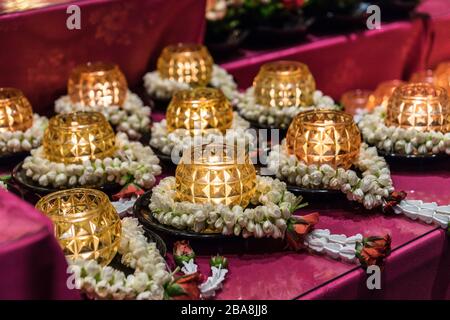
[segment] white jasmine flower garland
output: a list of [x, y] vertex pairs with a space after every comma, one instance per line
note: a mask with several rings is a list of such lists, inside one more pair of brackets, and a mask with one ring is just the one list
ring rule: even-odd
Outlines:
[[244, 94], [240, 94], [240, 98], [237, 107], [241, 115], [246, 119], [253, 121], [257, 121], [260, 125], [277, 128], [287, 129], [292, 120], [298, 113], [315, 109], [339, 109], [340, 107], [336, 105], [331, 97], [323, 95], [321, 91], [315, 90], [313, 97], [314, 104], [312, 106], [304, 107], [288, 107], [282, 108], [270, 107], [256, 104], [254, 94], [254, 88], [250, 87]]
[[197, 204], [177, 201], [176, 192], [175, 177], [168, 177], [162, 180], [158, 186], [154, 187], [149, 207], [154, 217], [161, 223], [179, 229], [185, 229], [197, 232], [215, 232], [227, 235], [243, 236], [245, 238], [252, 236], [259, 238], [266, 237], [283, 238], [286, 230], [288, 221], [291, 217], [292, 213], [297, 210], [301, 198], [297, 198], [291, 193], [286, 190], [286, 183], [267, 177], [257, 176], [256, 191], [250, 201], [254, 208], [244, 208], [238, 205], [230, 207], [224, 205], [206, 204]]
[[126, 299], [149, 300], [162, 300], [164, 297], [164, 285], [172, 281], [173, 277], [167, 270], [165, 260], [160, 254], [155, 243], [147, 241], [142, 227], [135, 218], [124, 218], [122, 221], [122, 235], [118, 251], [122, 256], [121, 262], [126, 266], [135, 269], [135, 273], [127, 276], [124, 273], [109, 266], [102, 267], [94, 260], [86, 260], [80, 259], [73, 261], [69, 260], [69, 272], [75, 276], [75, 287], [82, 290], [92, 299], [110, 299], [121, 300]]
[[342, 261], [350, 263], [358, 263], [358, 259], [356, 256], [356, 244], [363, 241], [363, 236], [359, 234], [349, 237], [343, 234], [331, 234], [329, 229], [315, 229], [306, 235], [304, 243], [307, 248], [316, 253], [324, 254], [334, 259], [339, 259]]
[[23, 167], [27, 176], [40, 185], [46, 187], [60, 188], [90, 185], [98, 186], [107, 183], [116, 183], [123, 185], [133, 182], [145, 189], [151, 188], [156, 181], [155, 176], [161, 174], [161, 168], [159, 165], [159, 160], [154, 154], [150, 147], [146, 146], [144, 147], [141, 143], [129, 141], [127, 135], [119, 132], [116, 136], [116, 145], [117, 149], [113, 157], [107, 157], [103, 159], [98, 159], [94, 161], [87, 160], [80, 164], [68, 164], [52, 162], [46, 159], [43, 148], [40, 147], [31, 151], [31, 155], [24, 160]]
[[0, 155], [29, 151], [34, 148], [37, 148], [41, 143], [43, 136], [45, 130], [48, 124], [48, 120], [46, 117], [42, 117], [36, 114], [33, 114], [33, 123], [31, 127], [25, 131], [8, 131], [0, 132]]
[[80, 111], [94, 111], [102, 113], [106, 118], [115, 128], [118, 132], [125, 132], [131, 139], [139, 139], [142, 135], [150, 130], [150, 121], [151, 111], [150, 107], [144, 105], [141, 99], [135, 94], [129, 91], [128, 92], [123, 106], [118, 106], [114, 105], [106, 107], [101, 106], [87, 107], [79, 103], [71, 103], [69, 96], [63, 96], [55, 101], [55, 113], [70, 113]]
[[442, 153], [450, 155], [450, 132], [445, 133], [432, 131], [428, 132], [424, 132], [418, 131], [412, 128], [407, 129], [396, 127], [387, 127], [384, 121], [386, 114], [386, 107], [378, 106], [370, 113], [364, 113], [358, 124], [364, 139], [368, 144], [376, 146], [381, 151], [386, 153], [405, 154], [409, 155], [414, 154], [437, 154]]
[[440, 206], [434, 202], [429, 203], [425, 203], [421, 200], [402, 200], [394, 209], [395, 214], [403, 214], [407, 217], [413, 220], [419, 220], [424, 222], [428, 224], [434, 224], [439, 226], [442, 228], [450, 230], [450, 205]]
[[249, 128], [249, 123], [243, 119], [235, 112], [233, 116], [233, 122], [231, 128], [226, 132], [225, 136], [219, 130], [212, 130], [205, 135], [191, 136], [189, 130], [182, 129], [178, 129], [168, 134], [167, 123], [165, 119], [158, 123], [154, 123], [152, 127], [150, 144], [153, 148], [157, 149], [162, 153], [166, 155], [171, 155], [173, 150], [176, 155], [182, 154], [182, 150], [189, 148], [193, 145], [202, 144], [208, 144], [213, 142], [220, 143], [225, 139], [225, 141], [239, 141], [240, 139], [244, 139], [243, 143], [248, 143], [252, 142], [254, 137], [245, 130]]
[[[165, 100], [169, 100], [176, 91], [185, 90], [190, 88], [190, 85], [172, 80], [161, 78], [157, 70], [144, 75], [144, 85], [149, 95], [158, 99]], [[210, 83], [211, 86], [222, 90], [225, 96], [234, 104], [235, 104], [238, 93], [237, 85], [230, 74], [224, 69], [217, 65], [213, 65], [212, 77]]]
[[271, 171], [275, 173], [277, 178], [288, 182], [289, 184], [311, 189], [327, 189], [340, 190], [347, 195], [348, 200], [356, 201], [363, 204], [366, 209], [371, 209], [383, 204], [383, 198], [386, 198], [394, 190], [389, 168], [383, 158], [378, 156], [376, 148], [369, 148], [366, 144], [362, 144], [358, 160], [353, 165], [362, 172], [362, 177], [359, 177], [355, 171], [341, 168], [335, 169], [329, 165], [325, 164], [319, 166], [315, 165], [307, 165], [301, 161], [294, 155], [290, 155], [286, 148], [284, 139], [281, 145], [274, 146], [269, 154], [268, 161], [268, 166]]

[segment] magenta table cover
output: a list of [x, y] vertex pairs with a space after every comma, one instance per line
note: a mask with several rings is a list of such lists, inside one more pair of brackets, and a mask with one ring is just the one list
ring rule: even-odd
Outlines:
[[310, 43], [302, 44], [279, 50], [259, 51], [244, 51], [244, 57], [235, 60], [221, 65], [226, 69], [236, 78], [240, 87], [245, 89], [250, 86], [261, 65], [267, 62], [275, 60], [296, 60], [306, 63], [310, 68], [317, 82], [317, 88], [336, 99], [345, 91], [360, 88], [371, 89], [384, 80], [407, 78], [415, 70], [421, 68], [424, 63], [428, 35], [424, 30], [424, 22], [420, 19], [410, 21], [382, 24], [382, 29], [329, 37], [313, 39]]
[[4, 191], [0, 191], [0, 299], [79, 299], [77, 292], [67, 288], [67, 263], [59, 245], [53, 235], [53, 228], [51, 222], [44, 216], [27, 203], [21, 200], [12, 194]]
[[[184, 41], [201, 41], [203, 36], [205, 0], [82, 0], [30, 11], [0, 15], [0, 87], [8, 86], [22, 89], [31, 101], [35, 111], [40, 112], [46, 111], [56, 98], [65, 92], [69, 72], [76, 65], [84, 62], [100, 60], [118, 64], [124, 72], [131, 88], [140, 82], [143, 75], [150, 67], [154, 67], [155, 60], [164, 46], [173, 43]], [[65, 12], [69, 4], [77, 4], [81, 9], [81, 30], [69, 30], [66, 26], [66, 19], [70, 16]]]

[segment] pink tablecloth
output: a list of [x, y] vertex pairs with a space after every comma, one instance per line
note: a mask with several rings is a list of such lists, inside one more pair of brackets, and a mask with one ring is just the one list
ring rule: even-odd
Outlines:
[[423, 20], [418, 18], [412, 21], [398, 22], [381, 25], [383, 29], [357, 33], [313, 39], [311, 43], [301, 44], [280, 50], [258, 51], [243, 51], [243, 57], [221, 65], [226, 69], [236, 78], [241, 89], [249, 87], [262, 64], [274, 60], [296, 60], [306, 63], [310, 68], [317, 82], [317, 88], [336, 99], [344, 92], [351, 89], [362, 88], [371, 89], [384, 80], [409, 77], [412, 72], [423, 67], [425, 60], [425, 56], [428, 37]]
[[68, 289], [66, 284], [67, 276], [67, 264], [64, 256], [58, 244], [53, 235], [53, 229], [50, 221], [30, 205], [24, 202], [12, 194], [4, 191], [0, 191], [0, 299], [76, 299], [80, 297], [76, 292]]
[[203, 32], [205, 0], [82, 0], [73, 2], [81, 7], [81, 30], [69, 30], [66, 26], [66, 20], [69, 16], [66, 12], [67, 4], [63, 4], [26, 12], [15, 13], [0, 16], [0, 87], [10, 86], [22, 89], [31, 101], [35, 111], [39, 112], [48, 111], [53, 104], [54, 99], [65, 92], [69, 72], [75, 65], [89, 61], [99, 60], [112, 62], [120, 65], [132, 87], [141, 81], [142, 76], [150, 66], [154, 67], [155, 60], [165, 45], [182, 41], [201, 41]]

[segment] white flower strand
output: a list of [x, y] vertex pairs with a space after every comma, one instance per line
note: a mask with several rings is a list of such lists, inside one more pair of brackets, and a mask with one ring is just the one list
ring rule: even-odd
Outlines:
[[312, 251], [320, 254], [324, 254], [334, 259], [350, 263], [360, 263], [356, 255], [356, 244], [364, 239], [360, 233], [350, 237], [343, 234], [331, 234], [329, 229], [315, 229], [307, 235], [304, 240], [304, 245]]
[[389, 169], [384, 159], [377, 154], [376, 147], [369, 148], [366, 144], [362, 144], [358, 159], [355, 163], [354, 166], [362, 172], [362, 177], [359, 177], [355, 171], [341, 168], [335, 169], [326, 164], [320, 165], [307, 165], [301, 161], [294, 155], [289, 154], [286, 148], [284, 139], [281, 145], [274, 146], [268, 157], [268, 169], [275, 173], [278, 179], [289, 182], [289, 184], [311, 189], [327, 189], [340, 190], [345, 194], [349, 200], [358, 202], [363, 204], [366, 209], [371, 209], [383, 204], [383, 198], [387, 197], [394, 189]]
[[150, 121], [151, 111], [150, 107], [144, 105], [141, 99], [135, 94], [129, 91], [128, 92], [123, 106], [112, 105], [107, 107], [101, 106], [85, 106], [79, 103], [71, 103], [69, 96], [63, 96], [55, 101], [55, 113], [68, 113], [80, 111], [90, 111], [101, 112], [106, 118], [115, 128], [118, 132], [124, 132], [131, 138], [136, 140], [140, 138], [142, 134], [148, 132], [150, 128]]
[[161, 174], [161, 168], [159, 165], [159, 160], [154, 154], [150, 147], [141, 145], [141, 143], [130, 141], [125, 133], [118, 133], [116, 136], [116, 150], [113, 157], [107, 157], [103, 159], [96, 159], [95, 161], [87, 160], [79, 164], [68, 164], [53, 162], [46, 159], [44, 151], [42, 147], [32, 150], [31, 155], [24, 160], [23, 169], [26, 170], [26, 176], [29, 177], [40, 185], [45, 187], [50, 186], [55, 188], [91, 185], [99, 185], [107, 183], [117, 183], [124, 186], [132, 178], [133, 182], [145, 189], [151, 188], [155, 183], [155, 176]]
[[[148, 94], [152, 97], [163, 100], [169, 100], [176, 91], [185, 90], [191, 87], [187, 84], [172, 80], [161, 78], [158, 71], [152, 71], [154, 72], [149, 72], [144, 75], [144, 85]], [[222, 90], [225, 96], [234, 104], [238, 95], [237, 85], [230, 74], [224, 69], [217, 65], [213, 65], [212, 77], [210, 83], [211, 86]]]
[[[228, 269], [221, 266], [218, 268], [214, 266], [211, 266], [212, 275], [208, 277], [206, 281], [199, 285], [199, 289], [201, 293], [201, 297], [204, 299], [212, 298], [216, 295], [216, 291], [222, 289]], [[185, 275], [189, 275], [198, 272], [198, 267], [193, 258], [187, 262], [183, 261], [183, 266], [181, 270]]]
[[40, 146], [45, 130], [48, 124], [48, 119], [37, 114], [33, 114], [33, 123], [31, 127], [24, 131], [6, 131], [0, 132], [0, 155], [29, 151], [34, 148]]
[[286, 183], [267, 177], [257, 176], [256, 191], [250, 201], [256, 208], [244, 208], [238, 205], [231, 207], [213, 204], [199, 204], [177, 201], [176, 192], [175, 177], [167, 177], [154, 187], [149, 207], [154, 217], [161, 223], [179, 229], [185, 229], [197, 232], [216, 232], [228, 235], [242, 236], [246, 238], [252, 236], [259, 238], [266, 237], [283, 238], [287, 226], [287, 222], [298, 203], [297, 198], [291, 193], [286, 190]]
[[135, 269], [135, 273], [127, 276], [124, 273], [109, 266], [102, 267], [94, 260], [87, 260], [79, 259], [74, 261], [68, 260], [69, 264], [69, 272], [75, 275], [75, 287], [83, 291], [92, 299], [107, 299], [122, 300], [126, 299], [149, 300], [162, 300], [164, 297], [164, 285], [173, 280], [171, 275], [167, 270], [166, 264], [164, 259], [161, 255], [154, 242], [149, 242], [145, 236], [142, 227], [138, 222], [136, 218], [124, 218], [122, 221], [122, 233], [118, 251], [122, 256], [121, 262], [128, 267]]
[[398, 205], [394, 207], [394, 212], [397, 214], [402, 214], [409, 218], [413, 220], [419, 220], [424, 222], [428, 224], [435, 224], [444, 229], [449, 228], [450, 220], [450, 205], [440, 206], [436, 202], [429, 203], [425, 203], [421, 200], [402, 200]]
[[237, 144], [244, 143], [244, 145], [251, 143], [254, 139], [252, 135], [246, 132], [250, 125], [235, 112], [233, 116], [233, 122], [231, 128], [227, 130], [225, 135], [225, 137], [221, 131], [212, 129], [204, 135], [191, 136], [190, 131], [185, 129], [177, 129], [169, 133], [167, 129], [167, 123], [165, 119], [158, 123], [154, 123], [152, 127], [150, 145], [164, 154], [169, 155], [173, 153], [177, 155], [182, 154], [182, 151], [188, 149], [192, 146], [213, 143], [223, 143], [224, 141], [236, 141]]
[[425, 132], [419, 131], [412, 128], [407, 129], [393, 126], [387, 127], [384, 122], [386, 114], [386, 107], [382, 106], [378, 106], [370, 113], [364, 113], [358, 123], [364, 139], [369, 144], [375, 146], [380, 150], [387, 153], [408, 154], [406, 155], [417, 154], [437, 154], [442, 153], [450, 155], [450, 132], [445, 133], [433, 131]]
[[241, 115], [248, 120], [256, 121], [261, 125], [286, 129], [290, 124], [292, 120], [298, 113], [315, 109], [339, 109], [340, 107], [336, 105], [331, 97], [325, 95], [320, 91], [316, 90], [313, 95], [313, 105], [306, 107], [294, 107], [296, 106], [280, 108], [265, 106], [256, 104], [254, 94], [254, 88], [250, 87], [245, 93], [241, 94], [237, 107]]

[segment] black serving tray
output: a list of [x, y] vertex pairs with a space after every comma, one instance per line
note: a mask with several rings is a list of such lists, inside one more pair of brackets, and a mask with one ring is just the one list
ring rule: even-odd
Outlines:
[[[66, 189], [66, 188], [56, 189], [58, 188], [45, 187], [38, 185], [30, 178], [26, 176], [25, 171], [22, 166], [23, 165], [23, 161], [14, 167], [11, 174], [12, 178], [8, 183], [8, 189], [12, 191], [20, 196], [25, 200], [32, 203], [36, 203], [40, 198], [48, 194]], [[115, 183], [111, 184], [106, 184], [96, 188], [104, 192], [111, 198], [113, 194], [114, 194], [120, 191], [122, 187], [118, 184]]]
[[220, 233], [198, 233], [187, 230], [181, 230], [160, 224], [153, 216], [149, 208], [152, 191], [148, 191], [138, 198], [135, 203], [133, 211], [135, 216], [143, 226], [145, 230], [152, 231], [159, 235], [167, 244], [170, 248], [176, 241], [183, 240], [188, 240], [195, 249], [196, 253], [207, 255], [224, 254], [222, 253], [233, 254], [245, 254], [276, 252], [283, 251], [286, 246], [282, 239], [262, 238], [263, 239], [237, 237], [233, 235], [224, 235]]

